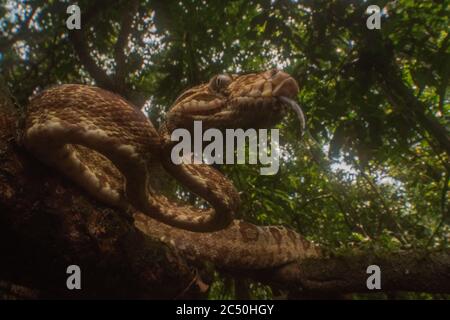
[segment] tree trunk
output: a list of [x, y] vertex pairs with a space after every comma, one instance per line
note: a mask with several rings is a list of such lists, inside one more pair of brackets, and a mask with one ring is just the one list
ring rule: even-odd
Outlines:
[[[15, 296], [18, 288], [27, 287], [41, 298], [72, 298], [76, 297], [89, 298], [173, 298], [184, 292], [185, 297], [195, 297], [197, 293], [195, 285], [190, 284], [195, 275], [190, 267], [174, 249], [141, 233], [134, 225], [131, 218], [120, 212], [107, 207], [84, 195], [80, 190], [51, 169], [41, 164], [29, 156], [16, 142], [16, 126], [17, 118], [11, 103], [3, 90], [0, 94], [0, 274], [3, 296]], [[66, 268], [73, 264], [81, 267], [82, 290], [68, 290], [66, 286]]]

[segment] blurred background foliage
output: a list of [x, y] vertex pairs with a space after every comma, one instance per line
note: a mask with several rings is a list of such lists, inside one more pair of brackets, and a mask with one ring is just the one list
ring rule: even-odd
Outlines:
[[[280, 171], [276, 176], [260, 176], [257, 166], [241, 165], [221, 167], [240, 189], [243, 204], [240, 217], [259, 224], [285, 224], [336, 253], [355, 249], [366, 250], [424, 249], [449, 248], [449, 172], [448, 124], [449, 118], [448, 89], [450, 69], [449, 26], [449, 2], [433, 0], [362, 1], [318, 0], [201, 1], [197, 0], [163, 1], [78, 1], [81, 11], [82, 37], [75, 38], [65, 26], [66, 10], [71, 1], [20, 1], [0, 0], [0, 72], [20, 105], [26, 105], [28, 97], [37, 91], [58, 83], [94, 83], [120, 93], [147, 111], [155, 126], [160, 123], [165, 111], [183, 90], [207, 80], [213, 75], [222, 72], [246, 72], [277, 67], [289, 72], [299, 82], [301, 89], [298, 99], [306, 112], [308, 133], [299, 140], [298, 125], [293, 117], [279, 125], [283, 152]], [[252, 297], [271, 297], [272, 293], [258, 284], [236, 283], [219, 274], [211, 292], [211, 298], [228, 298], [248, 294]], [[365, 11], [369, 4], [376, 4], [382, 9], [381, 30], [367, 30]], [[167, 192], [176, 193], [178, 186], [167, 183]], [[128, 33], [123, 28], [127, 15], [131, 18]], [[89, 65], [89, 59], [101, 69], [100, 74]], [[433, 122], [431, 130], [426, 118]]]

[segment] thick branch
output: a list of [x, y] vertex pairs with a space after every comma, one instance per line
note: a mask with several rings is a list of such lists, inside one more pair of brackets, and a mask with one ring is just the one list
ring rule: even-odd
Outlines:
[[118, 38], [115, 45], [115, 59], [116, 65], [115, 80], [118, 85], [119, 86], [124, 89], [125, 84], [126, 70], [126, 58], [124, 50], [127, 44], [128, 37], [131, 31], [132, 22], [138, 8], [139, 2], [135, 0], [130, 3], [130, 10], [124, 13], [121, 24], [121, 27]]
[[86, 69], [90, 75], [96, 82], [98, 86], [116, 93], [131, 101], [135, 105], [139, 108], [145, 101], [140, 94], [137, 94], [127, 87], [126, 79], [128, 70], [127, 69], [126, 56], [124, 50], [127, 44], [127, 41], [131, 31], [133, 19], [138, 9], [139, 1], [132, 1], [129, 10], [123, 13], [120, 30], [118, 36], [114, 49], [114, 57], [116, 64], [114, 75], [110, 76], [97, 63], [91, 55], [87, 39], [83, 31], [99, 14], [105, 5], [105, 1], [100, 0], [95, 2], [85, 11], [82, 22], [82, 30], [73, 30], [69, 31], [69, 38], [73, 46], [75, 52], [81, 63]]
[[[40, 298], [174, 298], [182, 293], [186, 297], [197, 295], [199, 282], [191, 268], [174, 249], [141, 233], [134, 225], [130, 216], [101, 205], [83, 194], [79, 189], [30, 157], [17, 143], [15, 127], [17, 119], [6, 93], [0, 89], [0, 295], [12, 297], [25, 290], [19, 288], [28, 288]], [[82, 291], [66, 289], [66, 268], [72, 264], [80, 266], [82, 270]]]
[[[347, 293], [405, 291], [440, 293], [450, 293], [450, 250], [432, 253], [402, 252], [386, 254], [378, 254], [363, 253], [339, 257], [316, 259], [306, 259], [298, 263], [290, 264], [276, 270], [268, 270], [257, 273], [251, 272], [253, 277], [265, 283], [275, 284], [292, 289], [300, 289], [304, 292], [313, 293], [336, 293], [343, 294]], [[378, 265], [381, 270], [381, 290], [369, 290], [366, 285], [367, 278], [371, 275], [366, 272], [368, 265]]]
[[115, 91], [116, 87], [114, 82], [101, 67], [97, 65], [97, 64], [90, 54], [90, 51], [87, 45], [87, 42], [83, 34], [83, 30], [73, 30], [69, 32], [69, 38], [73, 45], [75, 51], [80, 61], [86, 69], [92, 78], [96, 81], [98, 85], [106, 89], [110, 90]]

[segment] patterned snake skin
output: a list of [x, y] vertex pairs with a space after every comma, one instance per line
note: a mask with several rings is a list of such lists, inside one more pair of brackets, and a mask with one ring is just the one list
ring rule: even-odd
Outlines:
[[[101, 202], [133, 212], [136, 226], [146, 233], [174, 245], [186, 255], [210, 260], [222, 266], [261, 268], [276, 266], [307, 256], [316, 256], [319, 251], [294, 232], [283, 227], [260, 227], [233, 219], [239, 207], [239, 195], [231, 182], [217, 170], [205, 164], [173, 164], [170, 158], [170, 151], [175, 143], [170, 140], [171, 132], [178, 127], [192, 130], [194, 120], [201, 120], [203, 129], [212, 128], [268, 128], [281, 120], [288, 108], [293, 108], [304, 127], [304, 119], [301, 110], [293, 100], [299, 89], [294, 79], [282, 71], [271, 70], [260, 73], [241, 75], [219, 75], [212, 78], [209, 83], [198, 86], [186, 91], [174, 102], [158, 132], [144, 115], [129, 103], [117, 95], [93, 86], [70, 84], [53, 87], [31, 98], [27, 111], [23, 136], [23, 144], [35, 157], [64, 174]], [[160, 194], [152, 176], [161, 171], [161, 166], [192, 192], [207, 201], [211, 207], [206, 209], [178, 203]]]

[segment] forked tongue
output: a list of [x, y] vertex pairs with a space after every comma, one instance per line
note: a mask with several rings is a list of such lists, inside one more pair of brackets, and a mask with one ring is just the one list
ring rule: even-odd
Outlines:
[[280, 96], [279, 99], [288, 106], [292, 108], [296, 114], [300, 122], [301, 126], [301, 135], [303, 136], [304, 133], [306, 128], [306, 122], [304, 114], [301, 108], [295, 100], [288, 98], [284, 96]]

